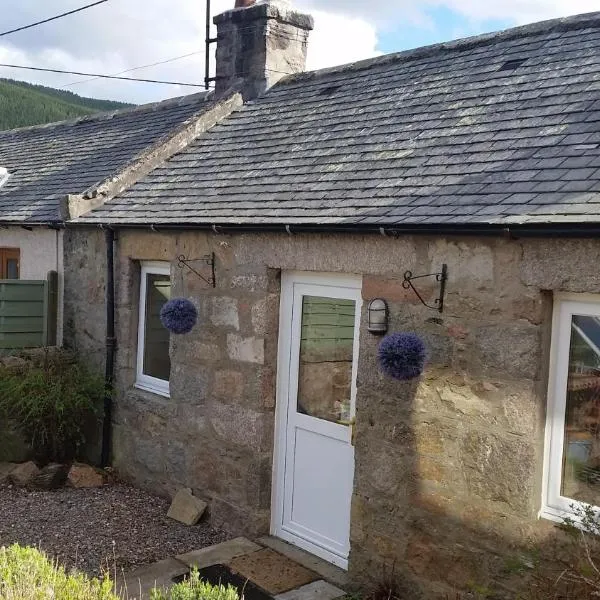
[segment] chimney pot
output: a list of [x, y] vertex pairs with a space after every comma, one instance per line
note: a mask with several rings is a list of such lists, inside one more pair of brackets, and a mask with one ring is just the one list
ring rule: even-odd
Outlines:
[[217, 26], [216, 79], [215, 93], [217, 98], [221, 97], [234, 87], [240, 86], [245, 101], [258, 97], [284, 76], [304, 71], [305, 65], [309, 32], [313, 29], [314, 23], [312, 17], [292, 10], [290, 0], [236, 0], [235, 8], [240, 10], [233, 9], [214, 17], [213, 21]]

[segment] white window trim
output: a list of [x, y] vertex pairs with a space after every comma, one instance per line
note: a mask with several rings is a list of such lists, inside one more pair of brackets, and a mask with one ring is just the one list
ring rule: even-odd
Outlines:
[[588, 504], [561, 495], [562, 461], [564, 446], [564, 432], [567, 394], [568, 365], [569, 359], [572, 315], [586, 315], [600, 317], [600, 295], [582, 294], [558, 294], [555, 300], [553, 312], [547, 411], [545, 437], [542, 506], [539, 517], [561, 522], [567, 517], [577, 520], [572, 507], [585, 508]]
[[150, 262], [144, 262], [141, 266], [138, 331], [136, 379], [135, 387], [159, 395], [166, 397], [170, 397], [170, 392], [169, 381], [163, 380], [143, 373], [143, 366], [145, 343], [146, 302], [147, 286], [147, 275], [152, 274], [170, 276], [170, 267], [168, 263]]

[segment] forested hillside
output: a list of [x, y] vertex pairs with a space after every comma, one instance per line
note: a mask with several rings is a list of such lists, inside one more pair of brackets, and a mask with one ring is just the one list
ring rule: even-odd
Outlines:
[[129, 106], [123, 103], [82, 97], [70, 92], [8, 79], [0, 79], [0, 130], [39, 124], [74, 118], [100, 111], [112, 110]]

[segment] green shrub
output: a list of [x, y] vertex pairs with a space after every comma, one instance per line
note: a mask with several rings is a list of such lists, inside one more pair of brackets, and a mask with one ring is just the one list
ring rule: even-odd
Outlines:
[[14, 545], [8, 548], [0, 547], [0, 600], [120, 600], [113, 592], [112, 582], [107, 578], [101, 580], [91, 579], [80, 573], [75, 572], [67, 574], [64, 568], [52, 562], [41, 552], [34, 548], [22, 547]]
[[531, 570], [532, 582], [527, 593], [522, 596], [523, 600], [597, 600], [600, 596], [600, 517], [590, 506], [582, 508], [574, 505], [572, 509], [575, 519], [565, 518], [561, 528], [567, 535], [554, 540], [538, 552]]
[[0, 368], [0, 419], [12, 420], [33, 450], [36, 459], [43, 461], [66, 462], [76, 457], [79, 449], [84, 442], [86, 428], [96, 425], [98, 412], [104, 393], [104, 383], [102, 378], [76, 362], [72, 356], [63, 352], [58, 353], [46, 351], [37, 361], [28, 361], [22, 369]]
[[193, 570], [189, 578], [167, 590], [154, 589], [151, 593], [151, 600], [243, 600], [234, 587], [221, 585], [215, 586], [201, 580], [197, 570]]

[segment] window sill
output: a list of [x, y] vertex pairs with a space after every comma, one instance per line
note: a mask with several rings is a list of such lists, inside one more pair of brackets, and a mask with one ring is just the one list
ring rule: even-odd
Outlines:
[[147, 392], [166, 398], [170, 398], [170, 391], [163, 389], [147, 384], [136, 382], [134, 385], [135, 388]]

